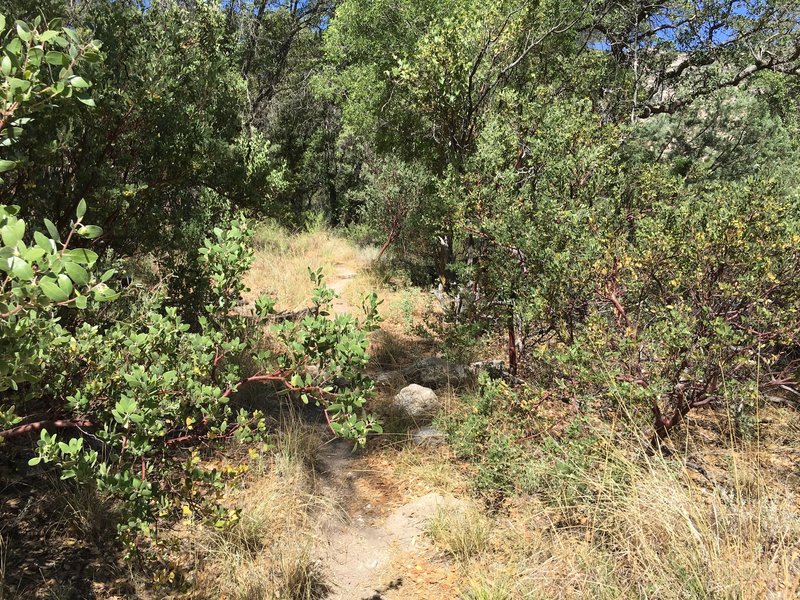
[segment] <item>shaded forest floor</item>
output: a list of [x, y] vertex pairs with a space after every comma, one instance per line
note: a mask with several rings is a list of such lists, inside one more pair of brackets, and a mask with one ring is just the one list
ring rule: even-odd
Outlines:
[[[449, 444], [414, 445], [410, 433], [417, 426], [392, 411], [393, 386], [384, 386], [369, 407], [385, 420], [385, 433], [370, 439], [367, 448], [353, 452], [349, 444], [331, 438], [318, 411], [270, 399], [273, 434], [264, 448], [232, 448], [224, 457], [208, 458], [237, 477], [224, 502], [242, 509], [239, 526], [225, 532], [201, 527], [190, 518], [165, 535], [168, 551], [160, 564], [127, 566], [113, 545], [102, 505], [57, 481], [46, 479], [31, 487], [6, 466], [0, 498], [0, 575], [6, 582], [7, 598], [52, 598], [407, 599], [600, 598], [797, 598], [800, 592], [800, 418], [789, 403], [770, 403], [758, 414], [757, 435], [749, 442], [729, 438], [725, 415], [711, 410], [694, 413], [675, 442], [676, 453], [668, 457], [647, 456], [637, 433], [622, 425], [575, 413], [569, 405], [525, 407], [513, 391], [501, 385], [489, 408], [475, 389], [438, 389], [444, 408], [434, 424], [449, 435]], [[362, 249], [324, 230], [294, 235], [266, 226], [256, 236], [257, 258], [247, 280], [252, 299], [263, 292], [278, 296], [280, 310], [300, 309], [312, 288], [306, 268], [323, 266], [329, 285], [340, 295], [334, 310], [345, 313], [360, 306], [360, 295], [375, 289], [382, 300], [382, 328], [371, 335], [372, 376], [410, 365], [424, 357], [455, 352], [442, 335], [441, 315], [432, 296], [396, 276], [385, 277], [373, 267], [374, 249]], [[469, 349], [471, 359], [497, 357], [499, 345], [489, 341]], [[508, 434], [484, 446], [474, 429], [489, 426]], [[517, 421], [530, 419], [532, 432], [524, 441], [515, 436]], [[257, 385], [240, 393], [259, 401], [267, 391]]]

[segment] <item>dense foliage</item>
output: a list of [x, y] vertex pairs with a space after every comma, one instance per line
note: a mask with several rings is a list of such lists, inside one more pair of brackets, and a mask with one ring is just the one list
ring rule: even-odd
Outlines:
[[637, 420], [650, 413], [656, 446], [691, 408], [719, 402], [731, 405], [742, 434], [761, 393], [796, 388], [798, 361], [798, 225], [797, 134], [798, 8], [795, 3], [761, 3], [743, 8], [730, 2], [649, 4], [476, 2], [465, 0], [433, 5], [350, 0], [340, 4], [325, 41], [327, 92], [342, 103], [341, 143], [363, 145], [370, 167], [360, 189], [350, 196], [361, 205], [377, 241], [393, 248], [395, 258], [414, 275], [424, 263], [441, 283], [440, 298], [454, 323], [480, 323], [484, 332], [507, 335], [510, 370], [524, 369], [531, 383], [558, 391], [557, 397], [588, 407], [597, 401]]
[[[742, 3], [731, 0], [653, 2], [462, 0], [347, 0], [183, 2], [1, 0], [0, 215], [0, 442], [39, 439], [31, 464], [54, 463], [62, 474], [120, 500], [122, 532], [132, 541], [162, 518], [188, 511], [230, 520], [199, 500], [220, 483], [218, 473], [201, 469], [196, 444], [256, 438], [264, 431], [262, 414], [236, 400], [240, 384], [267, 384], [323, 407], [332, 431], [361, 443], [381, 426], [363, 410], [373, 386], [365, 376], [367, 332], [378, 324], [375, 296], [365, 299], [363, 319], [329, 315], [333, 294], [318, 271], [309, 272], [317, 288], [307, 317], [280, 321], [272, 313], [274, 299], [260, 298], [249, 317], [237, 305], [251, 258], [245, 214], [296, 226], [319, 215], [380, 248], [380, 259], [426, 286], [434, 285], [454, 332], [507, 338], [509, 369], [528, 381], [532, 393], [645, 424], [658, 448], [694, 407], [726, 404], [741, 435], [764, 393], [796, 393], [800, 358], [800, 145], [800, 8], [795, 0]], [[260, 343], [263, 330], [270, 329], [274, 346]]]
[[[197, 268], [181, 280], [181, 286], [190, 287], [192, 305], [177, 305], [165, 285], [131, 288], [121, 297], [114, 268], [98, 274], [99, 254], [86, 245], [105, 236], [103, 228], [83, 222], [89, 205], [81, 198], [63, 236], [54, 221], [44, 218], [46, 233], [31, 228], [19, 205], [0, 205], [0, 269], [5, 273], [0, 290], [0, 348], [3, 358], [0, 380], [3, 402], [0, 414], [0, 443], [36, 434], [38, 450], [28, 464], [56, 463], [62, 478], [74, 480], [118, 501], [120, 531], [129, 543], [153, 533], [153, 526], [168, 517], [195, 513], [221, 526], [236, 517], [208, 500], [222, 484], [220, 472], [201, 467], [197, 444], [258, 440], [265, 430], [262, 412], [236, 401], [239, 386], [266, 383], [305, 402], [321, 406], [334, 433], [363, 444], [368, 433], [381, 427], [362, 409], [373, 383], [362, 374], [367, 361], [367, 332], [378, 324], [376, 296], [365, 297], [363, 322], [350, 315], [329, 316], [335, 293], [324, 285], [321, 271], [309, 272], [316, 287], [308, 315], [298, 321], [273, 322], [275, 300], [258, 297], [252, 315], [243, 315], [237, 304], [246, 289], [241, 281], [253, 259], [246, 222], [237, 218], [209, 231], [199, 250], [187, 254]], [[74, 70], [102, 59], [97, 41], [85, 41], [74, 29], [36, 19], [31, 24], [18, 20], [5, 36], [6, 47], [2, 65], [5, 96], [2, 132], [13, 152], [27, 139], [27, 125], [45, 117], [57, 118], [70, 105], [58, 106], [58, 99], [75, 97], [90, 108], [96, 104], [86, 92], [92, 85]], [[1, 163], [10, 179], [29, 163], [24, 157]], [[260, 338], [265, 327], [272, 330], [276, 342], [264, 348]], [[192, 324], [182, 318], [180, 309], [193, 311]], [[37, 214], [37, 205], [24, 204], [29, 213]], [[168, 218], [158, 229], [169, 229]]]

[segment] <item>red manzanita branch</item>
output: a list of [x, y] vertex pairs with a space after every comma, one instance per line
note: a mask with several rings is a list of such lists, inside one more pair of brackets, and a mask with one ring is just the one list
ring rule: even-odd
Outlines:
[[322, 388], [321, 386], [293, 386], [290, 382], [285, 371], [277, 371], [270, 374], [260, 374], [246, 377], [241, 380], [234, 386], [228, 388], [223, 394], [223, 398], [229, 398], [236, 388], [247, 383], [273, 381], [281, 384], [285, 389], [296, 392], [304, 393], [309, 392], [316, 393], [323, 396], [335, 396], [335, 394]]
[[615, 292], [615, 291], [610, 290], [606, 296], [607, 300], [614, 306], [615, 312], [617, 316], [618, 322], [622, 322], [628, 329], [630, 326], [630, 322], [628, 318], [627, 313], [621, 303]]
[[82, 420], [75, 421], [65, 420], [42, 420], [42, 421], [21, 425], [4, 431], [0, 431], [0, 438], [5, 439], [16, 437], [30, 433], [39, 431], [43, 429], [92, 428], [97, 426], [93, 422]]
[[231, 439], [239, 428], [239, 424], [232, 424], [226, 432], [222, 435], [218, 435], [213, 438], [209, 438], [207, 432], [204, 433], [196, 432], [190, 434], [186, 434], [178, 437], [170, 438], [165, 440], [165, 445], [169, 446], [188, 441], [198, 441], [202, 439], [206, 439], [214, 441], [227, 440]]
[[329, 414], [327, 410], [328, 409], [323, 409], [323, 412], [326, 419], [327, 424], [331, 432], [335, 434], [336, 433], [333, 427], [332, 426], [332, 422]]
[[[223, 393], [223, 397], [228, 398], [233, 392], [235, 388], [247, 383], [269, 381], [273, 381], [279, 383], [286, 389], [294, 392], [303, 393], [315, 393], [321, 396], [328, 396], [335, 397], [334, 393], [326, 390], [319, 386], [295, 386], [290, 383], [284, 371], [277, 371], [270, 374], [260, 374], [244, 378], [237, 383], [235, 387], [230, 387]], [[330, 417], [327, 410], [323, 409], [329, 428], [335, 433], [332, 427]]]

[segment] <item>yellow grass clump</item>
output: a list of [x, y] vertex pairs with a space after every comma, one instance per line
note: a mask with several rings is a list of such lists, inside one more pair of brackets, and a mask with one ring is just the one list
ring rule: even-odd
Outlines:
[[491, 534], [494, 551], [470, 569], [471, 577], [464, 591], [465, 598], [648, 598], [661, 600], [716, 599], [790, 599], [800, 597], [800, 513], [791, 489], [766, 485], [766, 477], [753, 481], [758, 457], [732, 451], [729, 459], [740, 464], [724, 478], [717, 473], [699, 483], [697, 474], [664, 457], [630, 458], [635, 455], [610, 446], [606, 448], [608, 468], [600, 467], [571, 473], [572, 485], [580, 485], [586, 494], [562, 499], [548, 497], [546, 503], [535, 496], [513, 498]]
[[251, 301], [264, 293], [277, 299], [277, 310], [297, 310], [307, 305], [313, 289], [308, 273], [309, 268], [315, 270], [321, 267], [328, 281], [335, 279], [340, 271], [356, 272], [361, 259], [356, 247], [348, 241], [321, 227], [294, 235], [278, 225], [266, 223], [259, 226], [254, 235], [253, 242], [256, 254], [253, 266], [245, 277], [244, 282], [250, 290], [244, 300]]

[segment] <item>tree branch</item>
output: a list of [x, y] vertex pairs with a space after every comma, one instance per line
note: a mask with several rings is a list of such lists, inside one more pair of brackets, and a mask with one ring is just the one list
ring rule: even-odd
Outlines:
[[43, 429], [64, 429], [75, 428], [80, 429], [97, 427], [92, 421], [80, 420], [75, 421], [65, 420], [42, 420], [42, 421], [21, 425], [4, 431], [0, 431], [0, 439], [8, 439], [39, 431]]

